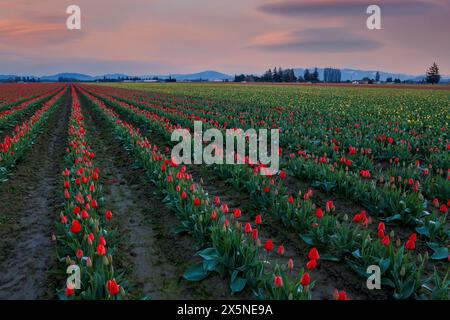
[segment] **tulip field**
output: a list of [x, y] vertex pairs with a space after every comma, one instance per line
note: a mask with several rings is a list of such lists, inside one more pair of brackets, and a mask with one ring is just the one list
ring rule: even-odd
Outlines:
[[[450, 296], [449, 254], [450, 170], [450, 90], [308, 86], [164, 83], [38, 84], [0, 84], [0, 299], [125, 300], [143, 299], [394, 300], [417, 299], [448, 300]], [[245, 160], [245, 164], [178, 164], [171, 157], [173, 130], [182, 128], [193, 130], [195, 121], [201, 121], [204, 128], [227, 129], [279, 129], [280, 169], [277, 174], [261, 175], [267, 164]]]

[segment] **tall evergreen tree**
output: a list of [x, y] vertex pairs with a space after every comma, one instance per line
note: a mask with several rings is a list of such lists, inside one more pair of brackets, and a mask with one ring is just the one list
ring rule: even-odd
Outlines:
[[375, 78], [376, 83], [377, 82], [381, 81], [380, 80], [380, 74], [377, 70]]
[[439, 73], [439, 69], [436, 63], [434, 62], [433, 64], [428, 70], [426, 74], [426, 81], [427, 83], [436, 84], [440, 82], [441, 77]]
[[304, 72], [304, 81], [308, 82], [311, 81], [311, 75], [309, 71], [309, 69], [306, 69]]
[[313, 82], [318, 82], [320, 81], [319, 76], [318, 70], [319, 69], [315, 68], [312, 79]]

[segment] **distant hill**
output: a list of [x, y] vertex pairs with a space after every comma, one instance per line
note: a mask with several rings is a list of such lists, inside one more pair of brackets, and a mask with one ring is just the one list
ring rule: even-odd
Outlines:
[[0, 80], [6, 80], [13, 79], [17, 76], [13, 75], [0, 75]]
[[81, 81], [91, 81], [95, 80], [95, 78], [89, 75], [82, 74], [78, 73], [59, 73], [57, 74], [40, 77], [41, 81], [58, 81], [59, 78], [71, 79], [75, 79]]
[[198, 72], [200, 73], [182, 74], [173, 74], [165, 75], [145, 76], [142, 77], [157, 77], [161, 79], [174, 78], [180, 81], [184, 81], [205, 80], [213, 81], [216, 80], [233, 80], [234, 76], [229, 75], [215, 71], [207, 70], [209, 71]]

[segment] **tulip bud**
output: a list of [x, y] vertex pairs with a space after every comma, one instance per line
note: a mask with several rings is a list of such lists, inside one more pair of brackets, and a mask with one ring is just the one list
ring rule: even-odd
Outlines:
[[347, 214], [346, 213], [343, 217], [343, 219], [344, 221], [348, 221], [349, 218]]
[[418, 260], [421, 264], [423, 261], [423, 257], [421, 253], [419, 253], [418, 256]]
[[404, 277], [406, 273], [405, 267], [402, 267], [400, 271], [400, 276]]
[[87, 268], [88, 267], [92, 267], [92, 261], [90, 257], [88, 257], [86, 261]]
[[390, 234], [390, 238], [394, 238], [395, 234], [394, 230], [391, 230]]
[[294, 267], [294, 263], [292, 258], [288, 260], [288, 267], [291, 271]]
[[109, 263], [109, 261], [107, 257], [105, 256], [104, 255], [102, 259], [103, 265], [107, 266]]
[[108, 260], [111, 265], [113, 262], [113, 257], [110, 253], [108, 256]]
[[56, 241], [57, 239], [55, 235], [56, 234], [52, 234], [52, 241]]
[[71, 260], [70, 256], [66, 256], [66, 264], [69, 265], [70, 265], [71, 261]]

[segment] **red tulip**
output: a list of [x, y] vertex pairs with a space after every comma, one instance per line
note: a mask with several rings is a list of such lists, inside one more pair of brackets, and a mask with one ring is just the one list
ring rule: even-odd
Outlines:
[[434, 198], [432, 202], [433, 206], [437, 207], [435, 208], [439, 207], [439, 200], [436, 198]]
[[64, 195], [66, 200], [69, 199], [70, 199], [70, 194], [68, 190], [69, 189], [65, 189], [64, 191]]
[[234, 209], [234, 217], [236, 218], [240, 218], [241, 216], [241, 210], [239, 209]]
[[73, 219], [72, 225], [70, 229], [71, 232], [77, 234], [81, 232], [82, 228], [82, 227], [77, 219], [75, 219], [74, 221]]
[[385, 235], [383, 239], [382, 238], [381, 243], [385, 246], [389, 246], [390, 242], [390, 240], [389, 235]]
[[263, 191], [265, 192], [263, 193], [269, 193], [270, 189], [268, 186], [265, 186]]
[[223, 204], [222, 207], [222, 212], [225, 214], [227, 214], [229, 211], [228, 205], [227, 204]]
[[218, 219], [218, 215], [216, 211], [214, 210], [212, 213], [210, 218], [214, 221]]
[[265, 244], [265, 246], [264, 247], [267, 252], [269, 252], [273, 250], [273, 245], [274, 247], [272, 240], [268, 240]]
[[181, 194], [181, 198], [184, 199], [188, 198], [187, 197], [187, 194], [184, 190]]
[[305, 272], [302, 277], [301, 279], [301, 283], [303, 287], [305, 287], [309, 285], [310, 283], [310, 277], [308, 273], [306, 272]]
[[116, 296], [120, 291], [120, 285], [117, 284], [115, 280], [115, 279], [111, 280], [108, 280], [107, 283], [107, 287], [109, 292], [111, 296]]
[[317, 266], [317, 261], [315, 260], [310, 260], [307, 264], [306, 266], [308, 270], [314, 270]]
[[97, 252], [99, 256], [105, 256], [107, 251], [105, 246], [101, 244], [99, 244], [97, 248]]
[[283, 245], [281, 245], [279, 246], [277, 251], [279, 255], [283, 256], [285, 253], [285, 249]]
[[66, 288], [65, 295], [68, 297], [72, 297], [70, 296], [74, 295], [75, 290], [74, 289], [74, 288], [69, 285], [68, 284]]
[[85, 219], [89, 218], [89, 215], [87, 211], [86, 210], [82, 210], [81, 215], [82, 218]]
[[108, 210], [107, 212], [106, 210], [105, 216], [108, 221], [109, 221], [111, 220], [113, 216], [112, 211]]
[[80, 207], [78, 206], [76, 206], [73, 210], [73, 214], [78, 215], [81, 211]]
[[440, 212], [443, 214], [447, 213], [448, 209], [448, 208], [444, 203], [440, 208]]
[[327, 212], [331, 212], [335, 210], [335, 206], [333, 202], [334, 201], [329, 200], [331, 201], [327, 201], [326, 204], [326, 210]]
[[66, 224], [67, 222], [67, 217], [65, 216], [61, 216], [60, 222], [63, 224]]
[[77, 258], [80, 260], [82, 259], [83, 255], [83, 251], [80, 249], [78, 249], [76, 253]]
[[283, 181], [284, 180], [286, 176], [286, 172], [282, 170], [281, 172], [280, 170], [280, 177]]
[[252, 232], [252, 228], [250, 223], [246, 223], [244, 231], [248, 234]]
[[91, 244], [94, 242], [95, 238], [93, 234], [94, 233], [90, 233], [88, 237], [88, 241], [90, 245]]
[[406, 243], [405, 247], [407, 248], [405, 249], [411, 250], [411, 251], [415, 249], [415, 241], [414, 241], [411, 239], [409, 239]]
[[288, 201], [291, 205], [294, 201], [294, 200], [293, 196], [289, 196]]
[[214, 202], [216, 206], [219, 206], [221, 203], [220, 197], [216, 196], [215, 199], [215, 201]]
[[261, 225], [262, 223], [262, 217], [261, 215], [257, 215], [255, 219], [255, 224], [257, 225]]
[[255, 240], [259, 239], [258, 238], [258, 229], [254, 228], [256, 229], [253, 229], [252, 234], [252, 238]]
[[198, 198], [195, 198], [194, 203], [195, 206], [200, 206], [201, 202]]
[[312, 248], [309, 253], [308, 256], [310, 260], [319, 260], [320, 256], [317, 249], [316, 248]]
[[323, 216], [323, 212], [322, 208], [318, 207], [320, 208], [316, 209], [316, 214], [317, 218], [321, 219]]
[[339, 292], [337, 299], [338, 300], [350, 300], [347, 296], [345, 292], [344, 291], [340, 291], [342, 292]]
[[281, 277], [280, 276], [276, 276], [274, 280], [275, 286], [277, 288], [281, 288], [283, 285], [283, 281]]

